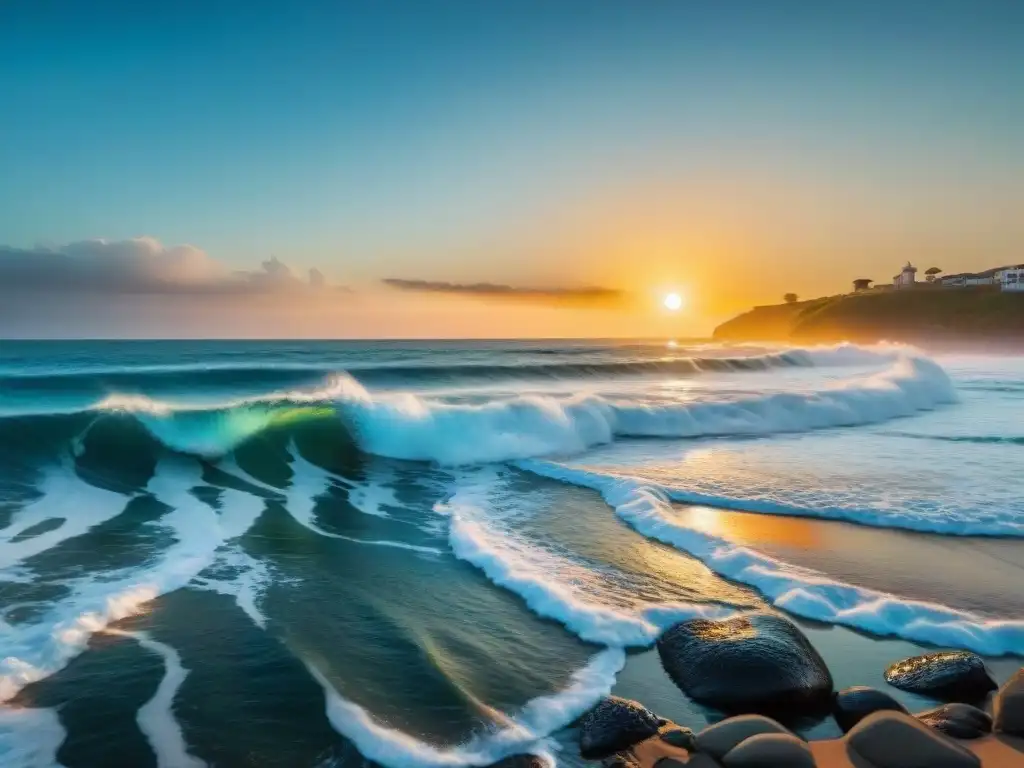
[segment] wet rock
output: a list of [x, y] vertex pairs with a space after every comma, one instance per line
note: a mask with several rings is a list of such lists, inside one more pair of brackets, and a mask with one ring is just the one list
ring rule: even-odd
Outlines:
[[957, 703], [948, 703], [931, 710], [916, 714], [918, 720], [940, 732], [957, 739], [972, 739], [979, 738], [992, 732], [992, 718], [985, 712], [969, 704]]
[[783, 765], [787, 768], [815, 768], [815, 761], [807, 744], [795, 736], [788, 734], [773, 733], [760, 734], [747, 738], [727, 753], [722, 759], [725, 768], [778, 768]]
[[855, 726], [846, 737], [847, 747], [873, 768], [981, 768], [980, 758], [951, 739], [924, 725], [912, 717], [896, 711], [884, 711], [871, 714]]
[[514, 755], [506, 758], [488, 767], [489, 768], [548, 768], [548, 764], [539, 757], [532, 755]]
[[692, 699], [730, 713], [760, 713], [778, 715], [827, 712], [830, 705], [833, 683], [829, 670], [820, 656], [800, 630], [789, 620], [776, 614], [757, 612], [722, 620], [694, 619], [675, 625], [662, 635], [656, 644], [663, 667], [674, 682]]
[[697, 753], [690, 756], [685, 763], [679, 759], [673, 758], [663, 758], [654, 764], [654, 768], [722, 768], [721, 764], [709, 756], [701, 753]]
[[998, 732], [1016, 736], [1024, 737], [1024, 668], [1022, 668], [1001, 688], [994, 698], [993, 711], [994, 729]]
[[673, 724], [667, 728], [663, 728], [659, 733], [659, 738], [664, 742], [672, 746], [686, 750], [691, 752], [695, 750], [695, 737], [694, 733], [691, 729]]
[[640, 762], [631, 755], [627, 753], [620, 753], [608, 758], [602, 762], [603, 768], [643, 768]]
[[901, 704], [888, 694], [869, 687], [855, 686], [844, 690], [837, 693], [833, 701], [832, 710], [834, 718], [844, 733], [852, 729], [857, 723], [870, 714], [877, 711], [897, 711], [909, 714], [907, 710]]
[[626, 749], [656, 734], [659, 729], [659, 718], [637, 702], [612, 696], [606, 698], [581, 718], [579, 723], [581, 755], [587, 759], [600, 759]]
[[695, 744], [698, 754], [704, 754], [719, 760], [744, 741], [755, 736], [767, 734], [779, 734], [793, 736], [791, 732], [775, 721], [761, 715], [743, 715], [730, 718], [709, 726], [698, 733], [695, 738]]
[[892, 665], [885, 672], [886, 682], [900, 689], [938, 699], [971, 703], [983, 701], [989, 692], [997, 688], [980, 656], [966, 651], [945, 651], [907, 658]]

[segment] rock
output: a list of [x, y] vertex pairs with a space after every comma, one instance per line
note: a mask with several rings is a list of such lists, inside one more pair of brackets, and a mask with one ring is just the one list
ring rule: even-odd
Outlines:
[[844, 733], [853, 728], [858, 722], [871, 713], [878, 711], [897, 711], [909, 714], [903, 705], [887, 694], [869, 687], [855, 686], [844, 690], [837, 693], [833, 701], [832, 710], [834, 718]]
[[983, 701], [989, 692], [998, 687], [989, 674], [981, 657], [976, 654], [965, 651], [943, 651], [909, 658], [891, 665], [885, 672], [885, 679], [890, 685], [911, 692], [939, 699], [972, 703]]
[[787, 734], [774, 733], [770, 734], [759, 734], [746, 739], [727, 753], [722, 760], [725, 768], [778, 768], [783, 765], [787, 768], [815, 768], [815, 761], [807, 744], [795, 736]]
[[828, 711], [833, 687], [832, 678], [823, 660], [807, 639], [791, 621], [776, 614], [759, 612], [740, 615], [726, 620], [693, 619], [674, 625], [656, 642], [663, 667], [674, 682], [691, 698], [729, 713], [806, 714]]
[[971, 705], [960, 703], [948, 703], [931, 710], [916, 714], [918, 720], [940, 732], [957, 739], [972, 739], [979, 738], [992, 732], [992, 718], [985, 712]]
[[691, 729], [674, 724], [659, 731], [659, 736], [662, 741], [672, 746], [684, 749], [690, 752], [695, 751], [695, 737], [694, 733]]
[[1001, 688], [994, 698], [993, 709], [994, 729], [998, 732], [1024, 737], [1024, 668], [1022, 668]]
[[603, 761], [602, 764], [603, 768], [642, 768], [641, 763], [628, 753], [619, 753]]
[[695, 738], [697, 754], [705, 754], [720, 760], [742, 742], [757, 735], [770, 734], [794, 735], [776, 721], [760, 715], [743, 715], [730, 718], [709, 726], [698, 733]]
[[488, 767], [489, 768], [548, 768], [548, 764], [539, 757], [532, 755], [514, 755], [506, 758]]
[[[874, 712], [865, 718], [852, 729], [846, 737], [847, 747], [874, 768], [981, 768], [980, 758], [951, 739], [929, 728], [910, 716], [896, 711]], [[860, 764], [854, 759], [855, 766]]]
[[663, 758], [654, 764], [654, 768], [721, 768], [722, 765], [709, 756], [699, 753], [690, 756], [685, 763], [675, 758]]
[[600, 759], [626, 749], [656, 734], [659, 729], [659, 718], [637, 702], [613, 696], [609, 696], [582, 717], [579, 723], [580, 735], [580, 752], [585, 759]]

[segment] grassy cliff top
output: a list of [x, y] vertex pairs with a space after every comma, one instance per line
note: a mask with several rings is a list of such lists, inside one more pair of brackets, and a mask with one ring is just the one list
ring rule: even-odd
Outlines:
[[738, 341], [794, 341], [831, 342], [845, 340], [864, 342], [886, 340], [919, 342], [929, 340], [973, 340], [1024, 341], [1024, 293], [1002, 293], [997, 286], [962, 288], [923, 287], [900, 291], [873, 291], [829, 297], [796, 303], [756, 307], [718, 326], [713, 334], [716, 339]]

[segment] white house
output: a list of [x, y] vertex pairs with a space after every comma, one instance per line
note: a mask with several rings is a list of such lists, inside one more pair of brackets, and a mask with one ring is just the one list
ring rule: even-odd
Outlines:
[[900, 273], [893, 278], [893, 285], [895, 289], [913, 288], [915, 284], [917, 269], [908, 261]]
[[968, 286], [991, 285], [995, 284], [997, 280], [996, 276], [999, 270], [988, 270], [983, 272], [965, 275], [965, 284]]
[[1024, 291], [1024, 265], [1017, 265], [1019, 266], [1005, 268], [1001, 269], [996, 275], [1002, 291]]
[[941, 285], [955, 287], [998, 285], [1004, 291], [1024, 291], [1024, 265], [1017, 265], [991, 269], [976, 273], [962, 273], [944, 276], [938, 280]]

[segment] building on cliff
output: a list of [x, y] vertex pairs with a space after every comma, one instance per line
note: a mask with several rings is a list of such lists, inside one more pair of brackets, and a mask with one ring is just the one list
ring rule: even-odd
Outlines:
[[893, 287], [897, 289], [915, 288], [917, 268], [908, 261], [900, 273], [893, 277]]
[[1024, 265], [999, 267], [975, 273], [962, 273], [944, 276], [938, 281], [942, 286], [952, 287], [999, 286], [1004, 291], [1024, 291]]

